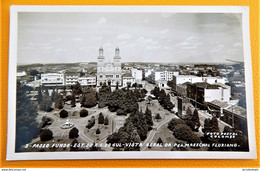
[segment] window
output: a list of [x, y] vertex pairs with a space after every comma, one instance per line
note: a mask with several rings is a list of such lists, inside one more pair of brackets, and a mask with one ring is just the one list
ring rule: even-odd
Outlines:
[[100, 78], [103, 78], [102, 74], [101, 76], [100, 74]]
[[119, 78], [119, 75], [116, 75], [116, 78]]

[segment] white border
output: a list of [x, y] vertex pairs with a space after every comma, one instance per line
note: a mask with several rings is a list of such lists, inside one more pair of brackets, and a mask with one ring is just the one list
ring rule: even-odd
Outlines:
[[[8, 124], [7, 153], [6, 160], [41, 160], [74, 159], [257, 159], [255, 137], [254, 114], [252, 79], [251, 54], [250, 47], [249, 20], [249, 8], [245, 6], [32, 6], [24, 5], [14, 6], [16, 5], [10, 7], [10, 31], [9, 54], [9, 67], [8, 98]], [[242, 23], [245, 70], [246, 89], [247, 111], [248, 134], [249, 140], [249, 152], [226, 152], [216, 151], [212, 152], [204, 151], [160, 151], [124, 152], [43, 152], [35, 152], [15, 153], [15, 139], [16, 117], [16, 84], [17, 52], [17, 25], [18, 21], [17, 20], [18, 12], [164, 12], [187, 13], [242, 13]]]

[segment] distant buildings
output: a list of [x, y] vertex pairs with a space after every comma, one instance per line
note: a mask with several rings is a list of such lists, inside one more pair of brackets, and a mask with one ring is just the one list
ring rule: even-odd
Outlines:
[[18, 77], [26, 76], [26, 72], [24, 71], [20, 71], [22, 72], [17, 72], [16, 75]]
[[137, 80], [142, 80], [142, 72], [144, 71], [140, 70], [136, 69], [137, 68], [132, 68], [131, 71], [133, 77]]

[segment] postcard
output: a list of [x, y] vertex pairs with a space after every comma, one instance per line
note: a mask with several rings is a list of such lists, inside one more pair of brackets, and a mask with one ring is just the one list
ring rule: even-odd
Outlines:
[[10, 13], [9, 79], [8, 84], [8, 125], [7, 160], [115, 159], [252, 159], [256, 157], [251, 58], [249, 28], [249, 8], [242, 6], [52, 6], [15, 6], [11, 6]]

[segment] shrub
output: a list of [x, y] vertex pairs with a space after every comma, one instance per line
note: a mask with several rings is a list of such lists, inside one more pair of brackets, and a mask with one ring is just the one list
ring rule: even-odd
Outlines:
[[63, 109], [63, 111], [62, 109], [60, 113], [59, 113], [61, 118], [65, 118], [68, 117], [68, 112], [67, 111]]
[[62, 109], [64, 105], [63, 106], [63, 102], [61, 98], [59, 98], [59, 100], [58, 98], [56, 102], [55, 100], [55, 107], [59, 109]]
[[80, 117], [84, 117], [88, 116], [88, 110], [84, 109], [83, 108], [80, 112]]
[[121, 109], [117, 110], [117, 115], [127, 115], [127, 113]]
[[80, 135], [78, 135], [79, 131], [77, 128], [73, 127], [70, 131], [69, 134], [69, 138], [72, 139], [76, 138]]
[[155, 119], [162, 119], [162, 118], [158, 112], [155, 117]]
[[97, 128], [96, 133], [96, 134], [100, 134], [101, 133], [99, 128]]
[[172, 119], [168, 124], [168, 130], [169, 128], [172, 132], [173, 131], [176, 125], [180, 124], [184, 124], [185, 126], [185, 121], [184, 121], [180, 119]]
[[157, 141], [157, 143], [162, 144], [163, 142], [161, 138], [159, 137]]
[[104, 121], [104, 125], [108, 125], [109, 123], [109, 121], [107, 117], [106, 117]]
[[88, 123], [86, 127], [89, 129], [93, 127], [95, 124], [95, 117], [93, 115], [89, 121], [88, 119]]
[[51, 130], [47, 129], [43, 130], [40, 134], [40, 140], [43, 141], [48, 141], [52, 139], [53, 137], [53, 132]]
[[103, 116], [102, 111], [99, 115], [98, 120], [98, 124], [104, 124], [104, 114]]
[[185, 124], [186, 125], [182, 124], [177, 124], [174, 129], [173, 131], [173, 135], [178, 139], [186, 141], [189, 143], [198, 143], [200, 142], [200, 138], [199, 137], [198, 138], [196, 134], [192, 132], [191, 128]]

